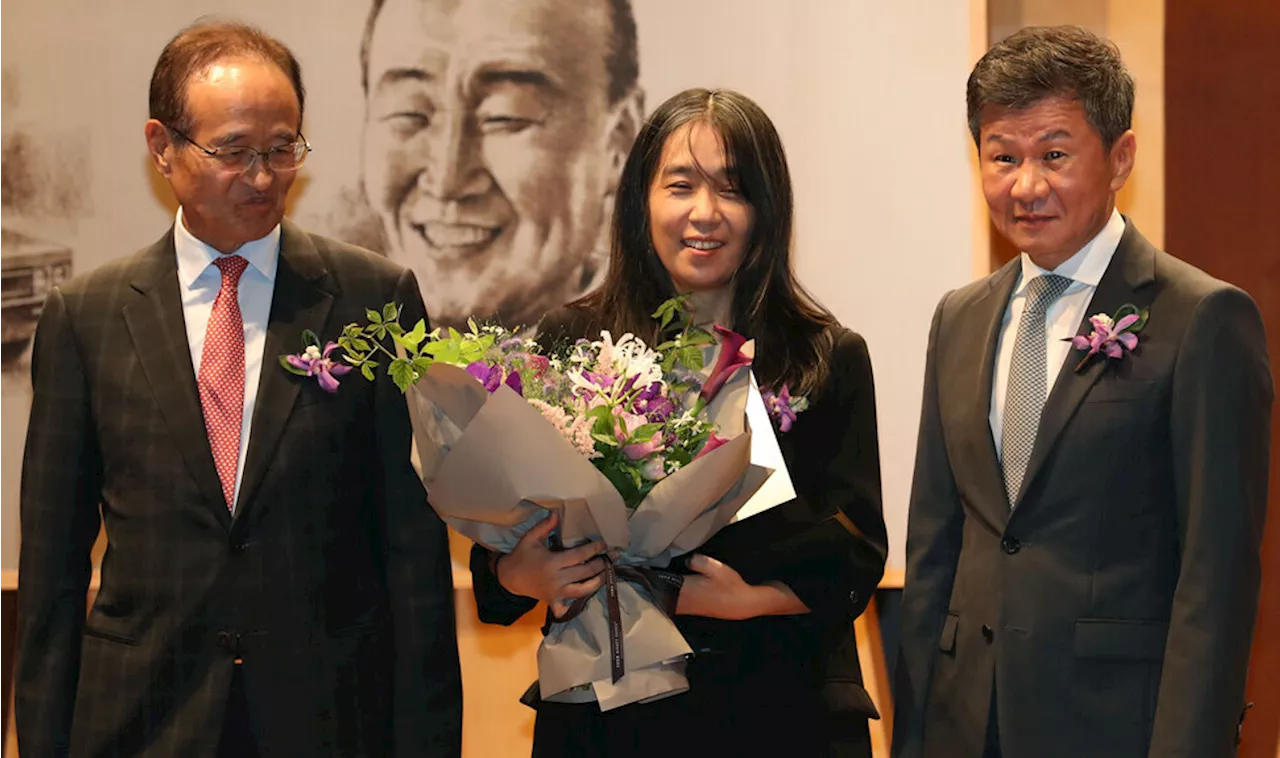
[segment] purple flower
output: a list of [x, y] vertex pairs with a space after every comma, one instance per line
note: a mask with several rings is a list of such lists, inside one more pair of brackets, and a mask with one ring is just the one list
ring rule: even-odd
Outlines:
[[652, 422], [664, 422], [675, 412], [675, 406], [672, 400], [663, 394], [663, 385], [659, 382], [654, 382], [639, 393], [633, 401], [633, 407], [635, 411], [644, 415]]
[[343, 376], [353, 369], [349, 365], [337, 363], [329, 357], [333, 350], [338, 346], [336, 342], [329, 341], [322, 351], [315, 345], [308, 346], [302, 353], [285, 356], [286, 362], [302, 375], [315, 377], [319, 386], [328, 393], [336, 393], [339, 386], [338, 377]]
[[468, 365], [465, 370], [482, 384], [488, 392], [494, 393], [501, 384], [504, 377], [502, 368], [497, 366], [491, 366], [481, 361], [477, 361]]
[[798, 415], [792, 406], [792, 398], [789, 391], [789, 386], [784, 385], [776, 395], [770, 391], [763, 391], [762, 397], [769, 415], [778, 423], [780, 431], [784, 433], [789, 432]]
[[717, 325], [713, 328], [721, 337], [721, 344], [716, 364], [703, 386], [699, 396], [700, 406], [711, 402], [738, 368], [751, 365], [752, 358], [741, 351], [747, 341], [744, 337], [732, 331]]
[[1094, 331], [1087, 335], [1077, 335], [1069, 340], [1076, 349], [1087, 351], [1077, 370], [1091, 357], [1100, 352], [1111, 358], [1121, 358], [1125, 352], [1134, 350], [1139, 342], [1136, 334], [1127, 330], [1140, 320], [1140, 314], [1131, 313], [1115, 321], [1105, 314], [1098, 314], [1089, 318]]
[[477, 361], [468, 365], [465, 370], [482, 384], [489, 393], [493, 393], [504, 384], [523, 397], [523, 390], [522, 381], [518, 372], [508, 372], [501, 366], [491, 366], [481, 361]]

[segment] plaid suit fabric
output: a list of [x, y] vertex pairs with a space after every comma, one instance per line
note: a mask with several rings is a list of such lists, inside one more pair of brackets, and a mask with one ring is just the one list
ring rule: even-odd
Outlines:
[[[277, 367], [275, 354], [296, 351], [304, 327], [328, 336], [382, 303], [396, 299], [416, 319], [423, 311], [413, 275], [370, 253], [303, 232], [286, 222], [263, 371], [236, 514], [228, 512], [205, 431], [183, 322], [171, 233], [149, 249], [97, 269], [51, 294], [40, 323], [33, 358], [34, 397], [23, 472], [19, 621], [22, 641], [15, 691], [20, 749], [24, 755], [213, 756], [236, 655], [241, 657], [253, 719], [263, 751], [291, 755], [457, 755], [460, 750], [461, 697], [445, 529], [429, 507], [408, 458], [410, 431], [404, 400], [389, 381], [348, 380], [335, 396]], [[102, 519], [109, 539], [96, 602], [86, 621], [84, 599], [90, 576], [89, 551]]]

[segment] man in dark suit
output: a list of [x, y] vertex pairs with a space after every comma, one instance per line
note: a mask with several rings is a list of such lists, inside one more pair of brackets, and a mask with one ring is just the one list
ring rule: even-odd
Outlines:
[[[903, 758], [1108, 758], [1212, 758], [1234, 755], [1260, 580], [1260, 547], [1266, 504], [1272, 386], [1260, 314], [1248, 295], [1154, 248], [1114, 206], [1134, 163], [1133, 84], [1114, 47], [1080, 28], [1025, 29], [997, 45], [978, 62], [968, 81], [968, 119], [978, 150], [983, 188], [995, 227], [1023, 253], [997, 272], [943, 297], [932, 322], [909, 527], [894, 754]], [[1109, 340], [1093, 357], [1064, 338], [1108, 330], [1104, 314], [1118, 319], [1131, 310], [1148, 314], [1137, 335]]]
[[[34, 399], [24, 462], [19, 607], [22, 643], [16, 694], [20, 748], [23, 756], [457, 756], [461, 740], [461, 690], [445, 532], [410, 465], [410, 427], [404, 398], [387, 379], [344, 381], [333, 395], [317, 379], [286, 373], [277, 357], [298, 350], [304, 329], [328, 337], [387, 301], [401, 302], [410, 321], [425, 316], [413, 275], [377, 255], [306, 233], [283, 219], [285, 198], [308, 147], [300, 132], [304, 92], [297, 60], [281, 43], [247, 26], [216, 22], [190, 27], [165, 46], [153, 73], [146, 138], [153, 163], [169, 182], [180, 204], [176, 225], [151, 247], [95, 270], [50, 293], [38, 328], [33, 359]], [[96, 602], [85, 620], [91, 545], [103, 521], [108, 539]]]

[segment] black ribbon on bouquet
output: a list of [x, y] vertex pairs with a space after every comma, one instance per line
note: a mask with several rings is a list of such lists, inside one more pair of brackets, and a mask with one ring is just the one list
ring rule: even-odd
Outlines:
[[[625, 659], [623, 647], [623, 633], [618, 595], [618, 581], [623, 580], [636, 585], [647, 592], [653, 599], [657, 607], [670, 617], [674, 617], [680, 589], [684, 581], [684, 576], [675, 572], [656, 568], [619, 566], [606, 554], [599, 556], [604, 563], [606, 613], [609, 625], [609, 638], [612, 682], [616, 684], [625, 675]], [[552, 624], [570, 621], [582, 613], [592, 596], [576, 598], [562, 615], [556, 616], [549, 608], [546, 622], [542, 630], [544, 637], [549, 631]]]

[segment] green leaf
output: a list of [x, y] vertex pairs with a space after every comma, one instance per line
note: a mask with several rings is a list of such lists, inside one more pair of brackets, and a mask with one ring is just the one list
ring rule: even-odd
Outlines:
[[671, 373], [674, 369], [674, 365], [677, 358], [675, 350], [664, 355], [661, 365], [664, 373]]
[[449, 327], [448, 330], [449, 337], [448, 338], [451, 342], [460, 343], [462, 338], [460, 333], [453, 327]]
[[651, 423], [641, 425], [634, 431], [630, 437], [631, 441], [637, 441], [641, 442], [648, 441], [653, 435], [658, 433], [662, 430], [664, 425], [661, 423]]
[[366, 363], [361, 366], [361, 373], [363, 377], [369, 381], [375, 381], [375, 375], [372, 369], [368, 363]]
[[301, 376], [306, 376], [308, 375], [306, 371], [295, 367], [290, 364], [287, 359], [290, 356], [284, 355], [280, 355], [279, 358], [280, 363], [284, 369], [293, 374]]
[[419, 357], [412, 360], [411, 363], [415, 371], [420, 375], [424, 375], [430, 368], [433, 362], [429, 357]]
[[618, 447], [619, 443], [613, 435], [597, 432], [593, 432], [591, 436], [596, 441], [611, 447]]
[[397, 321], [399, 316], [399, 311], [394, 302], [388, 302], [383, 309], [383, 321], [388, 322]]
[[665, 311], [660, 318], [660, 328], [664, 330], [668, 327], [674, 317], [674, 313], [671, 311]]
[[716, 341], [714, 335], [707, 331], [702, 329], [691, 329], [684, 337], [683, 344], [698, 346], [712, 344]]
[[1136, 333], [1141, 331], [1145, 326], [1149, 317], [1149, 309], [1142, 309], [1139, 313], [1139, 319], [1125, 331], [1135, 333]]
[[366, 318], [371, 324], [380, 325], [383, 323], [383, 319], [380, 313], [371, 309], [366, 309]]
[[414, 383], [415, 377], [415, 372], [411, 362], [407, 359], [397, 358], [389, 364], [388, 372], [397, 386], [403, 392], [407, 391], [407, 388]]
[[363, 339], [358, 338], [351, 340], [350, 344], [356, 350], [363, 352], [368, 352], [371, 348], [370, 343]]
[[691, 345], [680, 349], [677, 353], [679, 362], [692, 371], [701, 371], [705, 365], [702, 350], [696, 346]]
[[302, 333], [303, 350], [310, 346], [320, 346], [319, 338], [311, 329], [304, 329]]
[[404, 334], [405, 330], [396, 322], [388, 324], [386, 330], [394, 336], [398, 336]]
[[477, 325], [473, 318], [469, 317], [468, 316], [467, 323], [470, 329], [470, 333], [474, 335], [479, 335], [479, 330]]

